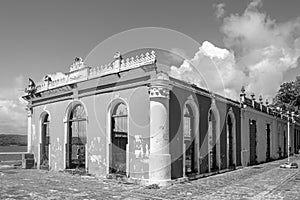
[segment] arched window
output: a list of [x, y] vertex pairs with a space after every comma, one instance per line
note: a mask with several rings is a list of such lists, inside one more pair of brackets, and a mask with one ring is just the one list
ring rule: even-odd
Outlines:
[[110, 173], [116, 173], [125, 175], [126, 173], [126, 151], [128, 140], [128, 119], [127, 121], [128, 115], [127, 106], [122, 102], [117, 104], [112, 108], [111, 123], [111, 141], [112, 147], [111, 152], [111, 156]]
[[218, 167], [217, 160], [217, 139], [216, 120], [214, 112], [211, 109], [209, 112], [209, 127], [208, 136], [209, 158], [209, 167], [210, 167], [209, 171], [215, 171], [219, 169]]
[[235, 117], [232, 110], [230, 110], [227, 116], [227, 153], [227, 166], [228, 168], [235, 167], [236, 165], [236, 122]]
[[67, 154], [67, 168], [85, 168], [85, 163], [86, 165], [85, 159], [86, 151], [85, 146], [87, 141], [86, 140], [86, 114], [83, 105], [79, 104], [76, 104], [72, 109], [69, 116], [68, 123], [68, 133]]
[[49, 125], [50, 121], [49, 120], [49, 115], [50, 114], [46, 113], [42, 115], [41, 122], [41, 136], [40, 153], [40, 168], [43, 169], [48, 169], [49, 167], [49, 148], [50, 140]]
[[191, 108], [190, 105], [185, 105], [184, 110], [184, 136], [185, 138], [189, 138], [192, 137], [192, 127], [193, 113]]
[[116, 105], [113, 111], [112, 116], [114, 125], [113, 127], [115, 132], [120, 132], [127, 133], [127, 119], [128, 115], [127, 112], [127, 108], [125, 104], [123, 103], [118, 103], [120, 104]]
[[196, 173], [197, 168], [196, 164], [195, 155], [195, 133], [194, 123], [195, 125], [194, 118], [194, 114], [192, 109], [190, 105], [188, 104], [187, 103], [184, 107], [184, 114], [183, 118], [184, 124], [184, 134], [185, 154], [185, 174], [187, 175], [192, 173]]
[[249, 138], [250, 142], [249, 140], [250, 158], [250, 165], [254, 165], [257, 164], [257, 133], [257, 125], [256, 120], [250, 120], [249, 123], [249, 131], [250, 133]]

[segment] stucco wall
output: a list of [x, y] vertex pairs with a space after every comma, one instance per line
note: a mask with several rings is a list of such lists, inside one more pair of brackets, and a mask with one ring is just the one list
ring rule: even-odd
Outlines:
[[236, 140], [235, 144], [236, 146], [235, 145], [236, 152], [235, 150], [236, 164], [237, 166], [241, 165], [240, 156], [241, 143], [240, 134], [240, 108], [237, 106], [229, 103], [225, 101], [217, 101], [217, 107], [219, 111], [220, 117], [220, 129], [221, 133], [220, 140], [220, 149], [221, 149], [220, 153], [221, 159], [221, 169], [226, 169], [227, 167], [227, 125], [227, 119], [230, 108], [231, 109], [234, 116], [235, 123], [235, 127], [231, 127], [234, 129]]
[[[207, 137], [208, 129], [208, 114], [211, 107], [212, 101], [210, 97], [179, 88], [174, 86], [170, 94], [170, 150], [172, 161], [172, 169], [171, 174], [173, 179], [178, 178], [183, 176], [184, 163], [183, 158], [184, 151], [183, 148], [183, 114], [182, 114], [184, 105], [187, 100], [192, 99], [198, 107], [199, 126], [196, 134], [198, 134], [198, 142], [197, 140], [199, 151], [198, 158], [200, 173], [204, 173], [208, 172], [208, 135]], [[216, 106], [218, 110], [220, 117], [220, 124], [219, 122], [220, 130], [220, 149], [221, 163], [221, 168], [224, 169], [227, 167], [227, 140], [226, 121], [227, 113], [231, 107], [236, 121], [236, 164], [239, 165], [241, 164], [241, 160], [240, 153], [241, 149], [240, 134], [240, 112], [239, 107], [229, 103], [225, 101], [223, 102], [216, 100]]]
[[235, 150], [236, 166], [240, 166], [241, 164], [241, 138], [240, 117], [240, 109], [238, 106], [224, 102], [218, 102], [217, 104], [220, 114], [221, 138], [220, 136], [221, 157], [221, 161], [222, 165], [221, 164], [221, 169], [225, 169], [228, 165], [227, 160], [227, 130], [228, 126], [227, 122], [228, 118], [228, 114], [231, 110], [233, 114], [235, 122], [235, 127], [231, 128], [236, 130], [232, 130], [235, 134]]
[[282, 121], [282, 120], [275, 117], [255, 110], [251, 108], [247, 108], [243, 110], [241, 115], [242, 123], [242, 162], [243, 166], [247, 166], [250, 162], [250, 125], [249, 127], [250, 120], [256, 120], [256, 139], [257, 145], [256, 147], [257, 163], [266, 162], [267, 142], [267, 134], [266, 130], [267, 124], [270, 124], [270, 154], [271, 158], [276, 159], [279, 157], [278, 150], [279, 145], [283, 147], [283, 131], [287, 132], [286, 122]]
[[203, 173], [208, 172], [208, 139], [207, 135], [208, 131], [208, 113], [211, 106], [211, 99], [208, 97], [203, 96], [201, 95], [197, 95], [197, 97], [200, 109], [200, 122], [199, 126], [200, 134], [199, 140], [200, 138], [200, 173]]
[[294, 126], [293, 130], [294, 132], [293, 137], [294, 135], [293, 142], [293, 148], [295, 153], [299, 153], [300, 145], [300, 127], [298, 123], [297, 122]]
[[241, 151], [242, 147], [241, 134], [241, 112], [240, 107], [237, 107], [233, 106], [232, 108], [236, 118], [235, 117], [236, 123], [236, 158], [237, 166], [240, 166], [242, 164], [241, 161]]
[[129, 122], [128, 133], [129, 155], [129, 161], [130, 175], [131, 177], [148, 178], [148, 154], [150, 145], [149, 142], [149, 102], [148, 87], [142, 87], [101, 94], [82, 98], [81, 101], [85, 104], [89, 114], [89, 120], [87, 128], [88, 138], [88, 156], [90, 157], [89, 162], [89, 169], [91, 173], [98, 174], [106, 174], [108, 159], [107, 161], [108, 151], [107, 153], [108, 148], [107, 143], [110, 142], [110, 129], [108, 126], [108, 121], [110, 118], [108, 115], [108, 111], [111, 107], [111, 103], [118, 101], [124, 101], [128, 106], [128, 118]]
[[183, 176], [183, 148], [182, 144], [183, 138], [183, 129], [181, 119], [182, 112], [181, 108], [183, 99], [181, 95], [179, 94], [181, 94], [177, 88], [173, 88], [173, 89], [170, 93], [169, 114], [169, 137], [170, 143], [171, 165], [171, 178], [175, 179]]
[[[131, 177], [143, 178], [148, 179], [148, 160], [150, 146], [149, 141], [149, 100], [148, 87], [143, 86], [141, 87], [123, 90], [83, 97], [76, 100], [84, 105], [87, 115], [87, 133], [86, 164], [90, 173], [100, 176], [105, 176], [107, 173], [107, 145], [109, 141], [109, 131], [107, 120], [109, 120], [108, 113], [110, 103], [114, 101], [121, 100], [125, 102], [128, 106], [129, 118], [128, 116], [129, 125], [128, 129], [129, 159], [129, 173]], [[50, 115], [50, 165], [51, 169], [58, 170], [64, 169], [64, 154], [66, 130], [65, 124], [68, 105], [73, 101], [70, 100], [38, 106], [33, 108], [32, 127], [32, 143], [33, 145], [32, 150], [37, 159], [39, 155], [40, 131], [40, 116], [46, 109]]]
[[64, 144], [65, 138], [64, 129], [65, 129], [64, 125], [64, 121], [67, 107], [71, 101], [67, 100], [69, 101], [59, 102], [53, 103], [36, 107], [33, 108], [32, 125], [32, 150], [38, 163], [39, 159], [39, 155], [41, 138], [41, 116], [43, 112], [48, 112], [50, 117], [49, 129], [50, 135], [50, 149], [49, 153], [50, 167], [55, 170], [60, 170], [64, 169]]
[[[277, 123], [277, 132], [278, 130], [277, 140], [275, 144], [274, 152], [273, 153], [277, 154], [277, 158], [279, 158], [280, 154], [279, 156], [279, 146], [281, 150], [281, 156], [283, 156], [284, 149], [284, 147], [287, 153], [287, 144], [284, 144], [284, 137], [286, 137], [286, 143], [287, 141], [287, 135], [288, 131], [287, 128], [287, 124], [286, 122], [282, 120], [278, 120]], [[277, 151], [275, 151], [276, 149], [277, 147]]]
[[189, 100], [193, 101], [197, 105], [198, 109], [199, 125], [197, 129], [196, 127], [195, 139], [198, 138], [198, 150], [196, 149], [198, 156], [197, 161], [200, 166], [200, 173], [206, 172], [208, 163], [207, 162], [207, 139], [206, 137], [208, 125], [208, 118], [207, 116], [211, 101], [209, 97], [206, 97], [174, 86], [170, 94], [170, 151], [172, 163], [171, 168], [171, 174], [172, 178], [178, 178], [183, 176], [184, 165], [183, 156], [184, 152], [183, 147], [183, 113], [184, 104]]

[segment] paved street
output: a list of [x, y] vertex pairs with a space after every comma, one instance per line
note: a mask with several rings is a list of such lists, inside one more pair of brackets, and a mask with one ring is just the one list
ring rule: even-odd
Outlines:
[[[282, 169], [278, 166], [287, 160], [281, 160], [273, 162], [245, 168], [222, 174], [183, 183], [174, 183], [173, 185], [163, 188], [147, 188], [147, 187], [115, 180], [101, 179], [89, 176], [72, 175], [67, 173], [59, 172], [51, 172], [40, 170], [30, 170], [14, 169], [7, 167], [0, 168], [0, 199], [125, 199], [129, 200], [142, 199], [300, 199], [300, 173], [299, 169]], [[291, 159], [300, 164], [300, 157], [295, 157]]]

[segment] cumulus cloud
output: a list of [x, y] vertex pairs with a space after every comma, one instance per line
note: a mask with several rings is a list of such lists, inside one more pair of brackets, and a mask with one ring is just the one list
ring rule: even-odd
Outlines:
[[208, 89], [228, 97], [235, 98], [237, 94], [236, 92], [239, 88], [235, 87], [244, 82], [245, 75], [239, 70], [235, 68], [237, 67], [233, 52], [226, 49], [219, 48], [215, 46], [211, 43], [205, 40], [193, 58], [189, 60], [185, 60], [182, 65], [178, 69], [175, 65], [171, 67], [170, 76], [195, 84], [200, 87]]
[[11, 88], [0, 88], [1, 93], [0, 94], [0, 133], [9, 133], [22, 134], [26, 134], [26, 121], [27, 117], [25, 108], [25, 104], [19, 100], [19, 98], [24, 92], [23, 88], [26, 86], [23, 76], [19, 76], [15, 78], [14, 77], [13, 83]]
[[224, 38], [224, 42], [226, 46], [234, 51], [238, 66], [247, 76], [248, 81], [246, 90], [265, 95], [266, 97], [270, 98], [274, 96], [279, 86], [283, 81], [284, 74], [290, 69], [298, 66], [297, 61], [300, 55], [299, 43], [300, 33], [300, 18], [293, 19], [289, 21], [281, 23], [276, 23], [276, 21], [271, 19], [266, 13], [261, 12], [262, 2], [257, 0], [250, 3], [242, 15], [231, 15], [225, 18], [221, 29], [225, 36]]
[[[261, 0], [256, 0], [249, 3], [243, 14], [231, 14], [224, 18], [220, 31], [224, 34], [224, 42], [225, 48], [219, 48], [208, 42], [204, 42], [191, 60], [186, 60], [179, 68], [171, 67], [171, 75], [182, 79], [187, 80], [186, 76], [191, 73], [191, 77], [188, 81], [202, 86], [221, 94], [237, 99], [242, 85], [246, 86], [246, 91], [253, 92], [258, 95], [263, 95], [265, 98], [272, 99], [275, 95], [280, 85], [283, 81], [284, 76], [287, 71], [298, 66], [298, 62], [300, 55], [300, 18], [293, 19], [286, 22], [278, 23], [265, 13], [260, 11], [263, 6]], [[195, 77], [195, 71], [199, 72], [200, 77]]]

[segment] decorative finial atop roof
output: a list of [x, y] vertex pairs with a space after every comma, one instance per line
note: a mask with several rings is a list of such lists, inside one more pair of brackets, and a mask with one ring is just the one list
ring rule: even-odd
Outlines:
[[245, 92], [245, 87], [243, 86], [242, 85], [241, 92], [242, 93], [244, 94]]
[[80, 57], [75, 57], [74, 62], [83, 62], [83, 59]]
[[71, 64], [70, 71], [71, 72], [85, 67], [85, 65], [82, 58], [80, 57], [75, 57], [74, 62]]
[[259, 97], [259, 101], [262, 105], [263, 101], [263, 98], [261, 94]]
[[252, 92], [250, 96], [252, 97], [252, 100], [255, 100], [255, 94]]
[[120, 52], [116, 52], [113, 58], [116, 60], [121, 60], [122, 58], [122, 56]]
[[246, 96], [245, 92], [245, 88], [246, 87], [242, 86], [240, 96], [240, 101], [243, 103], [245, 100], [245, 96]]
[[29, 79], [28, 87], [26, 88], [25, 89], [25, 93], [27, 93], [29, 95], [33, 95], [36, 91], [36, 85], [34, 81], [30, 78]]
[[47, 75], [44, 77], [44, 82], [51, 82], [52, 80], [51, 76]]

